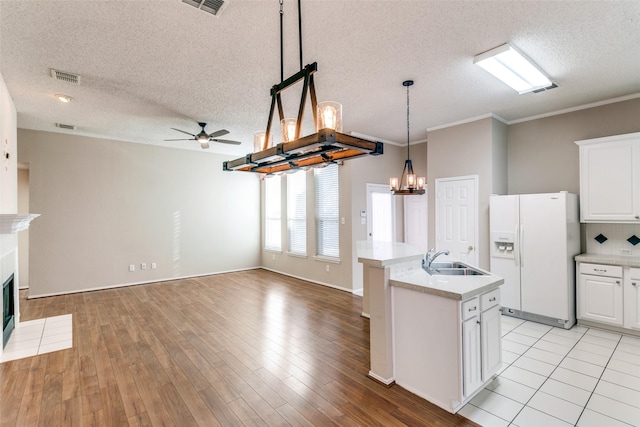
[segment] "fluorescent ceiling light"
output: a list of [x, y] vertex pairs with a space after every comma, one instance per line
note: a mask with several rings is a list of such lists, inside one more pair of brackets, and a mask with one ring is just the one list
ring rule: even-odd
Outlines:
[[552, 86], [553, 82], [539, 69], [523, 55], [512, 46], [507, 43], [478, 55], [474, 59], [474, 63], [478, 65], [514, 89], [520, 94], [538, 90]]

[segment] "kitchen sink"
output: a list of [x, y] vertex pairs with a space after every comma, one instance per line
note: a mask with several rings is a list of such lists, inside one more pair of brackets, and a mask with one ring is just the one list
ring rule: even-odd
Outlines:
[[431, 268], [434, 269], [441, 269], [445, 268], [450, 269], [459, 269], [472, 268], [470, 266], [460, 262], [434, 262], [432, 263], [431, 264]]
[[484, 275], [488, 274], [480, 270], [474, 268], [464, 263], [455, 261], [453, 262], [432, 262], [429, 269], [423, 262], [423, 269], [432, 275]]
[[484, 275], [487, 273], [471, 268], [441, 268], [433, 269], [431, 274], [434, 275]]

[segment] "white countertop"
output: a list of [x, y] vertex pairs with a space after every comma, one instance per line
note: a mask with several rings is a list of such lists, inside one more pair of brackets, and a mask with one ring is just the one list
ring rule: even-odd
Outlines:
[[416, 260], [423, 259], [426, 254], [413, 246], [404, 243], [372, 241], [357, 241], [357, 256], [359, 262], [368, 265], [381, 268], [391, 265]]
[[393, 273], [389, 281], [391, 285], [448, 298], [459, 300], [465, 300], [485, 292], [496, 288], [504, 283], [503, 278], [491, 274], [479, 276], [430, 275], [421, 268], [407, 274], [394, 276]]
[[613, 265], [627, 267], [640, 267], [640, 257], [627, 256], [619, 255], [608, 255], [588, 253], [584, 253], [575, 256], [575, 261], [580, 262], [598, 263], [600, 264]]

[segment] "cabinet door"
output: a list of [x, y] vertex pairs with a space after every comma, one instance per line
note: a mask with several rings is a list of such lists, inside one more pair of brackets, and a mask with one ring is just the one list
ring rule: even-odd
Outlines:
[[482, 381], [485, 382], [500, 369], [502, 364], [501, 351], [501, 328], [500, 307], [497, 305], [481, 313], [481, 338], [482, 360]]
[[622, 278], [601, 277], [581, 274], [579, 277], [578, 302], [578, 318], [619, 326], [623, 326], [623, 293]]
[[630, 328], [640, 330], [640, 269], [631, 269], [631, 272], [638, 271], [634, 274], [632, 273], [630, 279], [625, 278], [624, 301], [624, 314], [625, 320], [624, 325], [626, 328]]
[[582, 222], [608, 222], [612, 221], [633, 222], [640, 222], [640, 187], [639, 183], [640, 177], [640, 141], [637, 137], [626, 139], [584, 144], [580, 144], [580, 213]]
[[463, 338], [463, 393], [465, 397], [470, 395], [474, 392], [482, 385], [481, 364], [481, 332], [479, 316], [475, 316], [463, 322], [462, 326]]

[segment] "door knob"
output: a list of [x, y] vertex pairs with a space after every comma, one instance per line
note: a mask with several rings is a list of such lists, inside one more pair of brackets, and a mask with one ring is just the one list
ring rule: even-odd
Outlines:
[[468, 251], [471, 251], [475, 248], [471, 245], [468, 246]]

